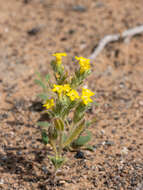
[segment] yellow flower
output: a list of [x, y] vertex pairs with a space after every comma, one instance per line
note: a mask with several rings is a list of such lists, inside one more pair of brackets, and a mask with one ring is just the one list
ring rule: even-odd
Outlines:
[[52, 90], [53, 92], [57, 92], [60, 96], [62, 93], [66, 93], [65, 94], [69, 92], [71, 89], [70, 85], [69, 84], [59, 85], [54, 84], [54, 88]]
[[82, 94], [81, 99], [82, 99], [84, 104], [86, 105], [90, 102], [94, 102], [93, 101], [90, 97], [94, 95], [94, 93], [88, 89], [84, 88], [82, 88]]
[[66, 94], [66, 95], [70, 97], [71, 101], [75, 101], [73, 100], [78, 99], [80, 98], [77, 91], [73, 89]]
[[45, 104], [43, 106], [47, 108], [45, 109], [49, 109], [54, 106], [54, 99], [50, 99], [48, 100], [47, 100]]
[[67, 93], [68, 92], [72, 89], [71, 88], [69, 84], [64, 84], [62, 88], [63, 88], [63, 92]]
[[64, 53], [56, 53], [52, 55], [56, 57], [56, 63], [59, 65], [61, 65], [62, 61], [62, 56], [66, 56], [68, 54]]
[[55, 87], [52, 89], [53, 92], [57, 92], [60, 96], [63, 90], [63, 86], [62, 85], [58, 85], [54, 84], [53, 86]]
[[90, 68], [90, 59], [88, 59], [81, 57], [77, 57], [76, 55], [75, 60], [76, 58], [79, 62], [80, 66], [80, 73], [84, 73], [84, 72], [89, 70]]

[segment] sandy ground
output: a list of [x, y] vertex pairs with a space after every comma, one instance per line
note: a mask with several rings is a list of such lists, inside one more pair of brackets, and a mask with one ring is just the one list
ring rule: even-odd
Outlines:
[[66, 69], [70, 70], [74, 68], [72, 61], [73, 56], [78, 56], [89, 57], [104, 35], [118, 33], [130, 28], [143, 24], [143, 0], [137, 0], [132, 1], [128, 0], [81, 0], [77, 1], [73, 0], [54, 1], [50, 0], [0, 0], [0, 110], [0, 190], [47, 190], [55, 189], [64, 190], [143, 190], [143, 73], [143, 35], [139, 35], [134, 37], [127, 43], [123, 41], [109, 44], [92, 63], [92, 74], [86, 83], [92, 90], [96, 92], [96, 100], [99, 105], [94, 107], [89, 114], [92, 117], [96, 117], [97, 121], [90, 129], [94, 135], [91, 143], [94, 147], [94, 152], [83, 151], [84, 157], [80, 159], [75, 158], [75, 153], [66, 153], [69, 159], [67, 164], [62, 168], [63, 172], [59, 175], [55, 187], [50, 179], [52, 167], [47, 158], [45, 148], [41, 141], [40, 128], [35, 124], [42, 115], [39, 106], [37, 96], [41, 89], [34, 82], [35, 77], [35, 72], [38, 71], [44, 75], [50, 71], [50, 62], [52, 59], [52, 53], [57, 52], [66, 52], [69, 56], [65, 59]]

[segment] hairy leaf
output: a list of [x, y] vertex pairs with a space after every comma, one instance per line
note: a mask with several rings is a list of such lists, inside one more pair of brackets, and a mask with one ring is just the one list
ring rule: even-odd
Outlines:
[[65, 159], [63, 158], [49, 157], [49, 158], [55, 167], [56, 169], [57, 167], [57, 169], [61, 167], [65, 161]]
[[85, 121], [82, 121], [73, 131], [69, 136], [70, 137], [67, 137], [66, 141], [64, 143], [63, 147], [67, 146], [73, 142], [80, 134], [83, 130], [84, 129], [84, 125]]
[[59, 118], [55, 118], [54, 121], [55, 126], [57, 130], [62, 131], [64, 130], [64, 125], [63, 121]]
[[44, 93], [36, 95], [41, 98], [43, 100], [47, 100], [48, 99], [48, 95]]
[[45, 77], [46, 81], [49, 82], [50, 76], [50, 74], [47, 74]]
[[44, 127], [49, 127], [51, 124], [49, 122], [41, 121], [36, 123], [38, 124], [36, 125]]
[[94, 150], [93, 146], [89, 145], [86, 145], [85, 148], [87, 150], [94, 152]]
[[35, 78], [35, 83], [37, 83], [39, 85], [45, 90], [46, 88], [45, 84], [40, 80], [36, 79]]
[[77, 147], [85, 145], [85, 144], [91, 140], [91, 136], [87, 135], [88, 136], [80, 136], [72, 143], [72, 147]]
[[47, 134], [45, 130], [42, 130], [42, 134], [41, 132], [42, 137], [42, 141], [45, 145], [48, 144], [49, 140]]

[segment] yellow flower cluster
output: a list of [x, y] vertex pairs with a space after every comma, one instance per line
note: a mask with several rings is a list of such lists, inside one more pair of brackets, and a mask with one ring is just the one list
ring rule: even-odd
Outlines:
[[76, 90], [72, 89], [71, 88], [69, 84], [59, 85], [54, 84], [54, 88], [52, 90], [53, 92], [57, 92], [59, 95], [60, 97], [62, 94], [62, 93], [70, 97], [71, 101], [75, 101], [74, 100], [79, 98], [78, 92]]
[[[69, 97], [71, 101], [74, 101], [76, 99], [82, 98], [81, 99], [85, 105], [93, 101], [90, 97], [94, 95], [95, 94], [88, 89], [84, 88], [82, 88], [82, 93], [81, 98], [79, 95], [77, 91], [71, 88], [69, 84], [59, 85], [54, 84], [53, 87], [52, 91], [58, 93], [59, 97], [62, 97], [62, 95], [65, 95]], [[83, 57], [77, 57], [76, 55], [75, 59], [79, 61], [80, 68], [80, 72], [81, 74], [85, 72], [90, 70], [90, 60]], [[56, 57], [56, 63], [59, 65], [61, 65], [62, 61], [62, 57], [67, 55], [65, 54], [67, 53], [56, 53], [52, 55]], [[47, 100], [47, 101], [43, 106], [47, 108], [48, 109], [54, 106], [54, 99], [49, 99], [51, 100]]]
[[81, 74], [85, 72], [86, 71], [90, 70], [90, 59], [87, 59], [83, 57], [77, 57], [76, 55], [75, 59], [79, 61], [80, 67], [80, 72]]
[[67, 93], [67, 96], [69, 96], [72, 102], [73, 101], [76, 99], [79, 99], [80, 98], [77, 91], [73, 89]]
[[48, 99], [44, 105], [43, 106], [47, 108], [45, 109], [49, 109], [54, 106], [54, 99]]
[[[80, 97], [77, 91], [73, 89], [72, 90], [69, 84], [59, 85], [54, 84], [54, 88], [52, 90], [53, 92], [57, 92], [59, 95], [60, 96], [63, 94], [68, 96], [69, 98], [70, 96], [71, 101], [74, 101], [75, 99], [79, 99]], [[82, 93], [81, 98], [84, 104], [87, 105], [88, 103], [93, 101], [90, 97], [94, 95], [94, 93], [88, 89], [84, 88], [82, 88]]]
[[94, 102], [93, 101], [90, 97], [94, 95], [94, 93], [88, 89], [84, 88], [82, 88], [82, 94], [81, 98], [84, 104], [86, 105], [90, 102]]
[[52, 55], [56, 57], [56, 63], [59, 65], [61, 65], [62, 61], [62, 56], [66, 56], [68, 54], [64, 53], [56, 53]]
[[[81, 74], [85, 72], [86, 71], [90, 70], [90, 59], [85, 58], [83, 57], [79, 57], [75, 56], [75, 59], [79, 61], [80, 68], [80, 72]], [[62, 57], [64, 56], [68, 56], [67, 55], [66, 53], [56, 53], [52, 55], [56, 57], [56, 63], [59, 65], [61, 65], [62, 61]]]
[[63, 92], [65, 94], [69, 92], [71, 89], [70, 85], [69, 84], [59, 85], [54, 84], [53, 86], [55, 87], [51, 90], [54, 92], [57, 92], [60, 96]]

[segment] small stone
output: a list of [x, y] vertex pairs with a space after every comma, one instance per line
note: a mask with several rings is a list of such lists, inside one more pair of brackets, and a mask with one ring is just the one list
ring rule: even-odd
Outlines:
[[96, 8], [100, 8], [105, 6], [104, 3], [100, 2], [97, 2], [96, 4]]
[[121, 153], [127, 155], [128, 153], [128, 149], [126, 147], [122, 147], [124, 148], [121, 150]]
[[10, 29], [6, 28], [4, 30], [6, 33], [10, 31], [8, 30]]
[[74, 29], [71, 29], [67, 32], [71, 35], [75, 33], [75, 30]]
[[42, 166], [42, 170], [45, 174], [49, 174], [49, 172], [46, 166]]
[[105, 134], [105, 130], [101, 129], [101, 134], [104, 135]]
[[0, 114], [0, 120], [7, 119], [8, 118], [8, 114], [4, 113], [5, 114]]
[[22, 153], [23, 152], [19, 151], [18, 150], [17, 155], [22, 155]]
[[120, 62], [116, 61], [113, 62], [113, 63], [116, 68], [118, 68], [120, 66]]
[[32, 0], [25, 0], [23, 1], [26, 5], [27, 4]]
[[142, 106], [143, 106], [143, 101], [139, 101], [139, 105]]
[[85, 159], [84, 153], [80, 151], [77, 151], [77, 152], [74, 157], [78, 159]]
[[2, 161], [6, 161], [8, 159], [6, 155], [2, 157], [1, 158]]
[[115, 128], [114, 130], [113, 128], [111, 132], [113, 133], [111, 134], [113, 134], [117, 133], [116, 132]]
[[58, 181], [61, 183], [59, 184], [65, 185], [66, 183], [66, 181], [62, 180]]
[[4, 184], [4, 180], [2, 179], [0, 179], [0, 185]]
[[81, 5], [76, 5], [72, 7], [72, 10], [78, 12], [83, 12], [87, 11], [87, 8], [85, 6]]
[[122, 82], [120, 82], [119, 86], [120, 88], [124, 88], [125, 86], [126, 85]]
[[85, 49], [87, 46], [86, 44], [81, 44], [80, 47], [81, 50]]
[[113, 146], [114, 144], [114, 142], [112, 141], [105, 141], [105, 145], [109, 146]]
[[36, 28], [33, 28], [27, 31], [27, 33], [29, 36], [33, 36], [37, 34], [40, 30], [38, 27], [34, 27]]
[[63, 37], [59, 40], [64, 41], [68, 40], [67, 39], [67, 37]]

